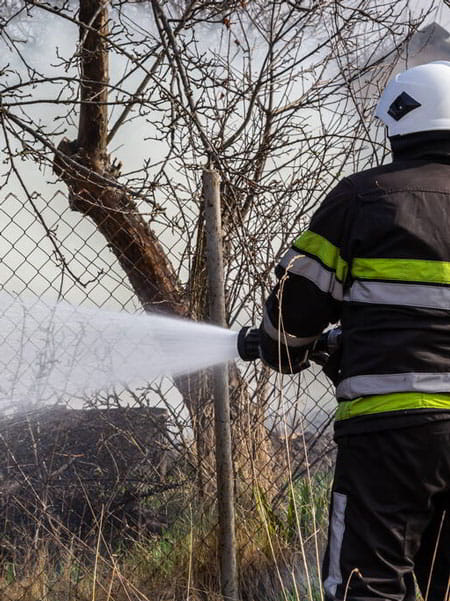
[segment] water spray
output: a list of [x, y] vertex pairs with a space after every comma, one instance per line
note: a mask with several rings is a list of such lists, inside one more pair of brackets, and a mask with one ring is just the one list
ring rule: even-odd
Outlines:
[[174, 378], [238, 358], [237, 341], [238, 333], [217, 326], [150, 313], [134, 314], [75, 306], [64, 301], [55, 303], [36, 298], [20, 298], [1, 292], [0, 297], [0, 366], [2, 374], [0, 385], [0, 410], [11, 404], [35, 405], [39, 403], [47, 404], [84, 397], [95, 392], [112, 390], [115, 386], [130, 387], [142, 386], [162, 376]]
[[[66, 400], [81, 399], [95, 392], [112, 390], [115, 386], [130, 387], [142, 386], [162, 376], [174, 378], [239, 358], [245, 361], [254, 361], [260, 357], [260, 336], [259, 329], [246, 327], [237, 332], [213, 325], [155, 314], [132, 314], [75, 306], [63, 301], [55, 303], [35, 298], [20, 298], [1, 292], [0, 297], [0, 327], [1, 339], [0, 366], [2, 374], [0, 385], [0, 411], [11, 404], [35, 405], [39, 403], [49, 404]], [[310, 357], [318, 363], [320, 358], [330, 356], [330, 345], [337, 345], [339, 338], [334, 329], [321, 337]]]

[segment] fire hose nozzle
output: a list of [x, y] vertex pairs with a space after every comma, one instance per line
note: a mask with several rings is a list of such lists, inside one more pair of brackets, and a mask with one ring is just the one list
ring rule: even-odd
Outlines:
[[260, 358], [260, 332], [258, 328], [252, 327], [244, 327], [239, 332], [237, 342], [237, 348], [240, 358], [245, 361], [253, 361]]
[[323, 333], [319, 338], [313, 348], [313, 352], [322, 352], [326, 353], [330, 355], [338, 351], [341, 345], [342, 331], [342, 327], [336, 327]]

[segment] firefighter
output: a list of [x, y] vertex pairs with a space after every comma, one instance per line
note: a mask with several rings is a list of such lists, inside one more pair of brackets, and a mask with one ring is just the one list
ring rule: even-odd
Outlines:
[[279, 281], [267, 300], [259, 333], [258, 355], [277, 371], [295, 373], [308, 366], [308, 358], [320, 334], [331, 324], [341, 323], [340, 351], [330, 358], [338, 403], [334, 431], [338, 449], [331, 500], [328, 542], [323, 565], [323, 583], [326, 601], [416, 601], [414, 576], [425, 600], [448, 601], [450, 576], [450, 62], [439, 61], [411, 68], [393, 77], [380, 97], [375, 115], [386, 125], [392, 151], [392, 163], [347, 176], [328, 195], [313, 216], [308, 230], [298, 237], [275, 269]]

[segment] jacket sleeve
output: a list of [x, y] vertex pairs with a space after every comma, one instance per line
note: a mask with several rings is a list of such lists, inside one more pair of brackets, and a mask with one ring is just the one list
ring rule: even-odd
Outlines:
[[260, 351], [262, 360], [275, 370], [285, 373], [295, 373], [304, 368], [309, 349], [327, 326], [339, 321], [344, 291], [348, 277], [348, 243], [352, 218], [353, 194], [352, 184], [343, 179], [334, 190], [329, 194], [311, 219], [310, 227], [295, 240], [291, 248], [281, 259], [275, 270], [278, 281], [265, 303], [263, 319], [260, 329], [261, 336]]

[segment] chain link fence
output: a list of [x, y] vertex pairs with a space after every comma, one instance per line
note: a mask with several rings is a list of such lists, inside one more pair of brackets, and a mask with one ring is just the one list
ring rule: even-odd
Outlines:
[[[80, 578], [71, 584], [81, 591], [84, 568], [80, 567], [80, 548], [85, 566], [103, 557], [102, 571], [114, 566], [116, 548], [126, 546], [129, 553], [140, 553], [146, 568], [136, 578], [145, 593], [126, 585], [139, 598], [154, 598], [167, 577], [173, 578], [168, 587], [172, 592], [190, 585], [210, 592], [218, 589], [218, 573], [214, 568], [217, 545], [213, 413], [208, 373], [187, 376], [195, 403], [188, 407], [177, 385], [166, 377], [139, 387], [98, 393], [81, 399], [68, 399], [56, 406], [36, 402], [24, 411], [14, 408], [2, 416], [0, 428], [1, 464], [2, 554], [10, 566], [24, 565], [26, 559], [43, 553], [50, 559], [62, 553]], [[238, 364], [231, 367], [230, 379], [237, 542], [241, 584], [248, 598], [258, 598], [258, 587], [275, 598], [290, 579], [287, 567], [304, 572], [322, 542], [321, 532], [326, 524], [326, 504], [333, 460], [333, 446], [330, 429], [334, 403], [329, 381], [314, 367], [294, 377], [275, 375], [259, 364]], [[139, 312], [139, 304], [122, 270], [93, 225], [65, 206], [63, 191], [48, 197], [38, 191], [25, 202], [20, 194], [10, 193], [0, 207], [2, 225], [0, 274], [3, 290], [20, 297], [39, 296], [54, 301], [61, 298], [77, 305], [132, 312]], [[159, 238], [180, 272], [191, 267], [183, 265], [188, 231], [178, 238], [168, 219], [160, 227]], [[233, 317], [234, 330], [258, 317], [260, 301], [251, 288], [242, 311]], [[4, 587], [3, 598], [15, 598], [12, 585]], [[10, 577], [12, 583], [22, 582], [25, 597], [32, 590], [18, 578]], [[245, 252], [239, 241], [231, 242], [235, 253]], [[35, 581], [49, 580], [45, 567]], [[298, 552], [304, 556], [305, 568], [301, 569]], [[266, 567], [261, 574], [256, 566], [263, 562]]]

